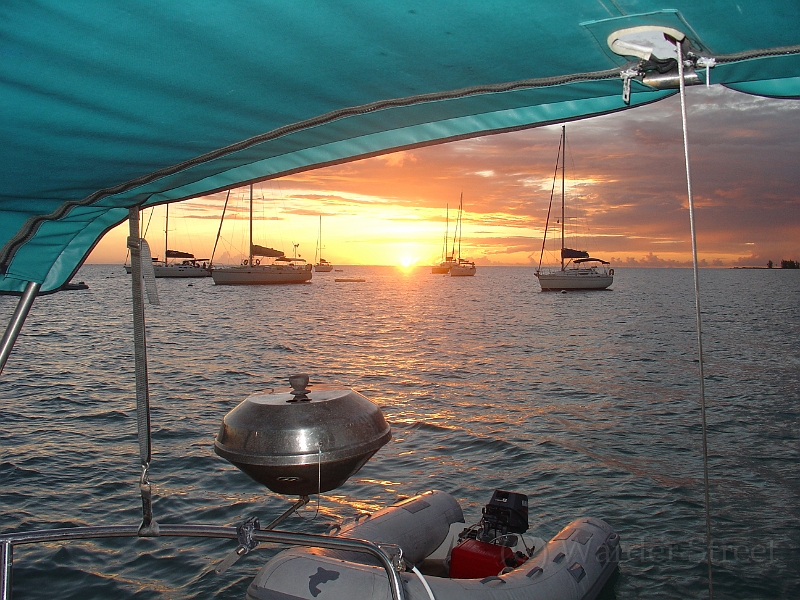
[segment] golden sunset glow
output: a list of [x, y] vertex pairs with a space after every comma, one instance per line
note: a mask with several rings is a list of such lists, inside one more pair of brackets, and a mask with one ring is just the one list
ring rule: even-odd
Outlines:
[[[296, 243], [299, 257], [316, 261], [321, 215], [322, 219], [322, 257], [336, 265], [392, 265], [404, 268], [434, 264], [450, 252], [481, 265], [537, 265], [549, 207], [552, 228], [560, 211], [560, 179], [550, 208], [560, 126], [551, 126], [394, 153], [255, 184], [253, 241], [292, 254]], [[768, 260], [800, 259], [800, 203], [796, 183], [799, 103], [762, 99], [713, 88], [691, 90], [693, 185], [698, 218], [698, 244], [701, 266], [764, 266]], [[691, 250], [678, 99], [671, 99], [658, 104], [567, 125], [566, 180], [569, 228], [580, 218], [582, 243], [595, 254], [620, 266], [689, 266]], [[170, 205], [169, 249], [188, 251], [202, 258], [211, 258], [226, 192]], [[213, 263], [238, 264], [247, 254], [249, 190], [244, 187], [232, 190]], [[122, 224], [104, 237], [90, 256], [90, 262], [124, 262], [128, 224]], [[155, 257], [164, 255], [164, 207], [144, 210], [142, 226]], [[454, 238], [460, 195], [464, 204], [461, 241]], [[545, 264], [559, 260], [546, 254]]]
[[414, 257], [407, 255], [403, 255], [400, 260], [400, 267], [407, 269], [417, 264], [419, 257]]

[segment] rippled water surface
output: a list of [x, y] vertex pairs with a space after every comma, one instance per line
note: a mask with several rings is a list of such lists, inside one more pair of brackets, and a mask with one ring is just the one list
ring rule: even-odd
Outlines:
[[[573, 518], [587, 514], [606, 519], [622, 536], [623, 559], [610, 598], [701, 598], [707, 596], [697, 349], [692, 276], [689, 270], [617, 269], [612, 291], [540, 294], [531, 268], [480, 268], [475, 278], [454, 278], [375, 267], [346, 267], [344, 275], [364, 277], [365, 283], [335, 283], [333, 274], [316, 274], [311, 285], [263, 287], [215, 287], [211, 280], [158, 280], [161, 307], [146, 307], [154, 455], [151, 471], [158, 522], [232, 525], [253, 514], [267, 522], [286, 508], [290, 499], [269, 493], [213, 453], [213, 439], [225, 414], [255, 390], [287, 389], [287, 375], [307, 371], [315, 382], [339, 382], [378, 402], [393, 427], [394, 439], [342, 488], [324, 495], [284, 526], [322, 534], [331, 524], [427, 489], [443, 489], [459, 499], [469, 520], [476, 520], [495, 487], [529, 494], [531, 532], [548, 539]], [[138, 525], [140, 521], [130, 282], [120, 266], [88, 265], [75, 277], [91, 285], [88, 291], [64, 292], [38, 299], [0, 380], [0, 532], [98, 524]], [[715, 595], [732, 598], [800, 598], [800, 425], [800, 270], [703, 270], [701, 281], [708, 414]], [[234, 547], [226, 540], [139, 539], [18, 546], [14, 552], [14, 592], [18, 598], [243, 598], [247, 585], [273, 549], [251, 553], [220, 578], [210, 568]], [[17, 299], [0, 296], [0, 313], [5, 327]]]

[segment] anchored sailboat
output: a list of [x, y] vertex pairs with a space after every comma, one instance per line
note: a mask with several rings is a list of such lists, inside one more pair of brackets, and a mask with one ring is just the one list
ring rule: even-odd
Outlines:
[[322, 216], [320, 215], [319, 233], [318, 240], [317, 251], [315, 257], [319, 256], [319, 260], [314, 266], [314, 270], [317, 272], [331, 272], [334, 266], [322, 257]]
[[565, 126], [562, 126], [562, 135], [557, 158], [556, 173], [557, 175], [559, 159], [561, 163], [561, 247], [560, 251], [561, 263], [560, 269], [542, 269], [541, 265], [543, 256], [549, 223], [550, 209], [548, 213], [539, 264], [535, 274], [539, 281], [542, 291], [561, 290], [602, 290], [608, 288], [613, 282], [614, 270], [608, 268], [609, 262], [596, 258], [590, 257], [588, 252], [565, 247], [565, 232], [564, 228], [565, 216], [565, 147], [566, 141]]
[[[163, 261], [154, 260], [153, 265], [155, 278], [195, 278], [212, 276], [208, 264], [209, 259], [197, 258], [193, 254], [176, 250], [169, 250], [169, 204], [167, 204], [165, 214], [165, 257]], [[132, 270], [131, 265], [123, 265], [129, 275]]]
[[[212, 269], [212, 277], [216, 285], [255, 285], [303, 283], [312, 279], [312, 266], [303, 259], [296, 256], [298, 244], [294, 244], [294, 256], [290, 258], [285, 256], [284, 252], [255, 244], [253, 244], [253, 187], [251, 183], [250, 188], [249, 223], [249, 257], [243, 260], [241, 265]], [[261, 258], [265, 258], [272, 261], [261, 265]]]
[[453, 250], [450, 255], [451, 259], [455, 254], [455, 239], [458, 238], [458, 257], [450, 269], [450, 277], [474, 276], [476, 272], [476, 266], [474, 262], [461, 258], [462, 217], [463, 211], [463, 192], [460, 197], [459, 212], [456, 227], [456, 233], [454, 236], [454, 241]]

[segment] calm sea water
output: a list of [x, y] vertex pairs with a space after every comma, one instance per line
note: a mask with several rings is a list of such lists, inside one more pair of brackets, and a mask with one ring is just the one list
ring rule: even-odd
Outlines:
[[[701, 598], [707, 595], [698, 374], [692, 274], [690, 270], [617, 270], [612, 291], [588, 293], [540, 293], [531, 268], [479, 268], [476, 278], [454, 278], [375, 267], [346, 267], [344, 275], [365, 277], [365, 283], [334, 283], [336, 273], [317, 274], [309, 286], [215, 287], [211, 280], [158, 280], [161, 307], [147, 307], [154, 455], [151, 470], [158, 522], [232, 525], [253, 514], [267, 522], [287, 507], [289, 499], [268, 492], [213, 453], [213, 439], [225, 414], [255, 390], [285, 390], [290, 373], [309, 372], [315, 382], [339, 382], [378, 402], [393, 427], [394, 439], [343, 487], [325, 495], [284, 526], [321, 534], [333, 523], [428, 489], [443, 489], [459, 499], [469, 520], [476, 520], [495, 487], [529, 494], [531, 533], [548, 539], [573, 518], [587, 514], [606, 519], [622, 536], [623, 558], [610, 598]], [[38, 298], [0, 382], [0, 532], [92, 524], [139, 524], [140, 510], [129, 278], [121, 267], [89, 265], [77, 274], [91, 289]], [[701, 285], [706, 361], [715, 593], [728, 598], [800, 598], [800, 420], [800, 270], [702, 270]], [[249, 554], [220, 578], [210, 568], [233, 548], [232, 541], [171, 538], [47, 544], [15, 548], [14, 591], [18, 598], [242, 598], [252, 577], [274, 549]], [[4, 328], [17, 300], [0, 296], [0, 314]]]

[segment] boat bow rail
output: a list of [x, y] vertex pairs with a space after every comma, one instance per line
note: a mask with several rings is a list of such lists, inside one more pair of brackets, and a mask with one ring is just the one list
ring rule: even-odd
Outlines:
[[[140, 526], [94, 526], [32, 531], [3, 536], [0, 540], [0, 549], [2, 553], [2, 567], [0, 571], [0, 600], [11, 600], [11, 588], [14, 546], [26, 544], [111, 538], [162, 537], [181, 537], [239, 539], [239, 528], [209, 525], [179, 525], [159, 524], [158, 533], [154, 535], [140, 535]], [[275, 543], [356, 552], [369, 554], [377, 559], [388, 575], [388, 592], [393, 600], [405, 600], [403, 587], [393, 558], [377, 544], [365, 540], [269, 530], [255, 530], [250, 534], [255, 542]]]

